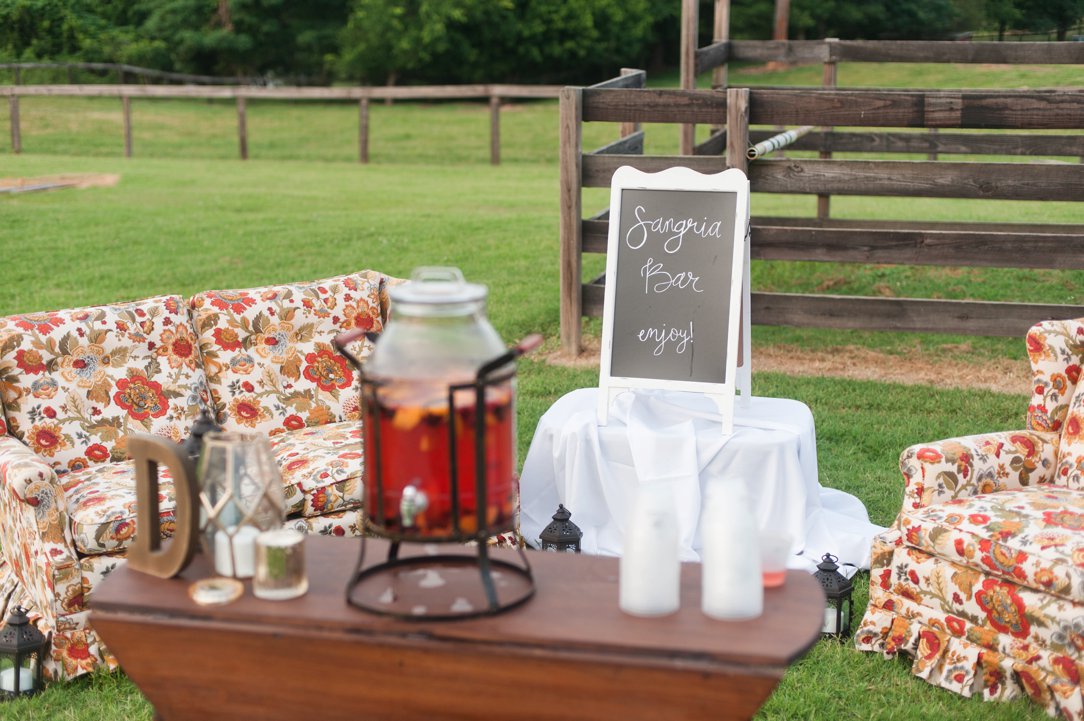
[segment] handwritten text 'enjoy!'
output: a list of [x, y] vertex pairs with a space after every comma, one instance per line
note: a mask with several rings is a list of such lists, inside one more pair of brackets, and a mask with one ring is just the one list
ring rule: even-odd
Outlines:
[[661, 327], [641, 329], [636, 336], [640, 342], [656, 343], [652, 355], [659, 356], [665, 352], [669, 343], [676, 343], [673, 348], [674, 352], [681, 355], [694, 343], [693, 322], [689, 321], [688, 329], [673, 327], [667, 327], [664, 323]]

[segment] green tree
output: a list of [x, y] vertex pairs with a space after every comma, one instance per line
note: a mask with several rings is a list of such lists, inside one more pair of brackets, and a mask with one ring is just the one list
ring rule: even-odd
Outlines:
[[579, 82], [614, 74], [620, 66], [644, 62], [652, 33], [651, 0], [568, 0], [562, 3], [525, 0], [355, 0], [347, 26], [342, 34], [338, 68], [345, 77], [369, 83], [384, 83], [512, 81]]
[[1020, 11], [1019, 27], [1023, 29], [1040, 31], [1055, 30], [1057, 40], [1062, 41], [1066, 40], [1070, 28], [1079, 23], [1084, 16], [1084, 0], [1018, 0], [1017, 4]]

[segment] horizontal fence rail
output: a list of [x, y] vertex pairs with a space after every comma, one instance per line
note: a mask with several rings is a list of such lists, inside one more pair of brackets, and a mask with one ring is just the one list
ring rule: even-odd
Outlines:
[[[775, 88], [730, 89], [726, 92], [615, 87], [565, 89], [561, 118], [570, 125], [562, 135], [562, 350], [578, 353], [581, 317], [602, 315], [606, 276], [583, 280], [581, 253], [606, 254], [609, 229], [607, 212], [583, 218], [580, 195], [584, 187], [608, 187], [617, 168], [628, 165], [650, 173], [679, 165], [709, 174], [736, 166], [747, 172], [754, 195], [772, 193], [818, 196], [818, 218], [752, 217], [750, 227], [750, 258], [760, 261], [802, 261], [956, 267], [1084, 270], [1084, 224], [963, 222], [831, 218], [820, 214], [822, 199], [834, 195], [893, 198], [952, 198], [976, 201], [1044, 200], [1079, 204], [1084, 217], [1084, 89], [1020, 90], [919, 90]], [[1084, 316], [1082, 305], [753, 292], [750, 299], [753, 324], [1016, 336], [1040, 320]], [[584, 122], [710, 124], [715, 130], [689, 155], [644, 155], [642, 136], [622, 138], [592, 152], [582, 151], [580, 126]], [[788, 152], [806, 151], [807, 157], [780, 157], [768, 151], [749, 161], [750, 149], [796, 125], [801, 131], [785, 134]], [[941, 155], [998, 156], [980, 162], [937, 159]], [[870, 153], [880, 158], [836, 158], [833, 153]], [[1084, 63], [1084, 53], [1075, 49], [1059, 57]], [[858, 57], [859, 47], [850, 47], [844, 56]], [[899, 154], [927, 156], [900, 160]]]
[[561, 87], [542, 85], [482, 84], [433, 86], [286, 87], [266, 87], [237, 85], [214, 87], [201, 86], [98, 85], [16, 85], [0, 86], [0, 97], [8, 97], [12, 151], [19, 154], [22, 150], [22, 131], [19, 99], [26, 97], [113, 97], [121, 100], [125, 156], [132, 156], [132, 122], [131, 99], [176, 99], [233, 100], [236, 104], [239, 154], [242, 160], [248, 158], [247, 100], [287, 101], [350, 101], [358, 103], [359, 123], [358, 142], [359, 162], [369, 162], [370, 101], [378, 100], [428, 101], [488, 99], [490, 108], [490, 162], [495, 165], [500, 163], [500, 110], [503, 99], [550, 99], [558, 97]]
[[858, 62], [893, 63], [1021, 64], [1084, 64], [1084, 46], [1080, 43], [1052, 42], [951, 42], [836, 40], [825, 39], [805, 41], [723, 41], [695, 50], [695, 67], [698, 74], [728, 62], [784, 63], [788, 64]]

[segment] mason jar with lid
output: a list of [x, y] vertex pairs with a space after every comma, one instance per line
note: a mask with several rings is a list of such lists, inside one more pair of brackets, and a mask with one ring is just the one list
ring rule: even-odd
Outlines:
[[512, 530], [514, 525], [515, 457], [514, 358], [485, 316], [486, 286], [466, 282], [458, 268], [426, 267], [415, 270], [409, 282], [391, 288], [392, 316], [364, 364], [362, 388], [366, 483], [366, 513], [369, 525], [378, 533], [407, 540], [464, 540]]

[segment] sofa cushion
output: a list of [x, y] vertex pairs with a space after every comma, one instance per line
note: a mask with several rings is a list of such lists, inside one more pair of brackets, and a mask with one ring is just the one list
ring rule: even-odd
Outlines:
[[[136, 533], [136, 498], [134, 465], [130, 462], [101, 464], [72, 472], [62, 479], [74, 544], [79, 554], [96, 555], [118, 552], [128, 548]], [[168, 467], [159, 466], [159, 510], [163, 537], [171, 537], [174, 529], [174, 515], [175, 503], [173, 485], [169, 477]]]
[[[362, 462], [360, 426], [357, 422], [343, 422], [279, 434], [272, 439], [273, 452], [282, 472], [287, 516], [311, 517], [361, 508], [362, 494]], [[134, 465], [130, 462], [97, 465], [70, 472], [62, 479], [74, 543], [79, 553], [89, 555], [120, 552], [129, 547], [136, 530], [136, 498]], [[173, 533], [175, 504], [173, 487], [166, 467], [159, 466], [159, 506], [163, 537], [170, 537]]]
[[276, 435], [271, 439], [273, 452], [283, 477], [287, 514], [310, 517], [362, 506], [362, 490], [363, 458], [360, 421], [344, 421]]
[[1084, 602], [1084, 493], [1052, 485], [1043, 485], [1022, 489], [985, 494], [922, 509], [901, 511], [898, 528], [904, 535], [906, 545], [978, 571], [985, 576], [1003, 579], [1017, 585], [1080, 603]]
[[210, 399], [197, 342], [192, 330], [189, 310], [180, 296], [170, 295], [111, 305], [0, 317], [0, 389], [10, 434], [20, 439], [61, 473], [78, 470], [97, 463], [127, 459], [126, 441], [129, 433], [145, 431], [178, 441], [185, 437], [202, 404], [207, 405]]
[[[1058, 448], [1058, 462], [1054, 477], [1057, 484], [1075, 489], [1084, 490], [1084, 384], [1078, 384], [1071, 398], [1062, 431]], [[1075, 366], [1075, 374], [1079, 376], [1081, 367]]]
[[[333, 338], [342, 331], [357, 328], [375, 332], [382, 331], [382, 297], [385, 276], [369, 270], [354, 274], [310, 282], [245, 289], [202, 292], [191, 299], [194, 321], [219, 422], [228, 429], [274, 434], [359, 417], [356, 371], [332, 345]], [[361, 356], [367, 355], [368, 343], [362, 342], [355, 350]]]

